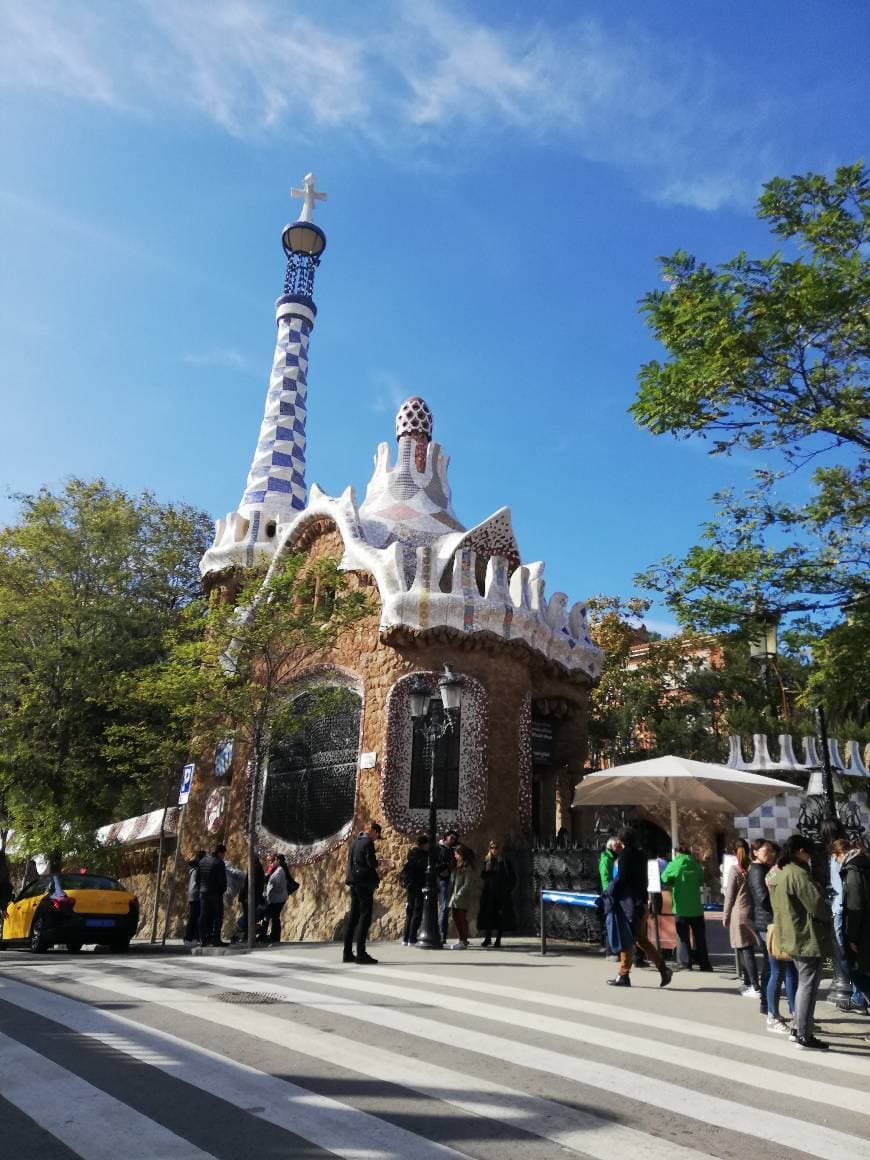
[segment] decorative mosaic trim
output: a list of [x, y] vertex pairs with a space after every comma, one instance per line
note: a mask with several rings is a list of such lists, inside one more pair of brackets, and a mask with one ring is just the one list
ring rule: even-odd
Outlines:
[[[359, 813], [359, 779], [357, 775], [354, 809], [354, 817], [333, 834], [314, 843], [303, 845], [290, 843], [273, 834], [262, 822], [262, 812], [268, 775], [266, 774], [259, 794], [257, 826], [257, 842], [259, 847], [265, 850], [283, 853], [292, 866], [309, 865], [323, 858], [331, 851], [347, 841], [353, 830], [354, 819]], [[360, 735], [358, 745], [358, 754], [362, 745], [362, 734], [365, 718], [365, 704], [364, 687], [361, 679], [351, 671], [334, 665], [322, 664], [307, 668], [291, 685], [289, 691], [295, 696], [316, 688], [331, 687], [342, 687], [351, 689], [360, 696]], [[250, 799], [248, 790], [247, 801], [249, 805]]]
[[[164, 812], [162, 808], [149, 813], [102, 826], [96, 830], [97, 841], [102, 845], [129, 845], [153, 840], [159, 838], [161, 825], [164, 821]], [[165, 813], [164, 835], [171, 837], [176, 836], [180, 811], [179, 807], [169, 807]]]
[[[460, 729], [459, 810], [438, 810], [436, 824], [439, 832], [452, 827], [462, 834], [475, 830], [480, 824], [486, 807], [488, 762], [487, 757], [488, 717], [486, 690], [476, 678], [463, 674], [465, 678]], [[409, 808], [413, 729], [408, 692], [415, 674], [409, 674], [398, 681], [391, 689], [387, 699], [387, 726], [384, 747], [385, 757], [381, 790], [381, 804], [384, 816], [397, 831], [408, 835], [427, 829], [429, 810]], [[438, 696], [437, 682], [441, 674], [437, 672], [423, 672], [433, 696]]]
[[[734, 820], [735, 829], [749, 841], [759, 838], [773, 840], [783, 844], [792, 834], [797, 833], [797, 825], [805, 798], [803, 791], [797, 790], [793, 793], [783, 793], [772, 799], [748, 815], [735, 815]], [[849, 794], [849, 799], [855, 802], [860, 813], [867, 812], [869, 795], [862, 792]]]
[[530, 693], [526, 693], [523, 698], [518, 721], [518, 752], [519, 756], [518, 777], [518, 819], [521, 830], [525, 833], [529, 833], [533, 827], [532, 808], [533, 797], [532, 792], [533, 766], [531, 742], [531, 730], [532, 708]]

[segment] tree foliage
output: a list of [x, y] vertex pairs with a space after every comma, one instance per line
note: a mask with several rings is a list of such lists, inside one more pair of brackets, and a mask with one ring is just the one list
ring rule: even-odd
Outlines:
[[[742, 254], [714, 268], [681, 251], [660, 261], [668, 290], [649, 292], [641, 304], [652, 332], [668, 351], [668, 361], [653, 360], [640, 369], [640, 389], [631, 410], [639, 423], [653, 433], [710, 439], [712, 454], [751, 453], [759, 462], [746, 493], [723, 492], [713, 498], [718, 506], [699, 543], [682, 561], [669, 557], [638, 579], [663, 595], [682, 623], [700, 630], [749, 629], [767, 612], [800, 618], [806, 646], [821, 641], [834, 623], [854, 639], [854, 654], [870, 645], [865, 616], [844, 620], [844, 610], [868, 598], [870, 483], [868, 465], [870, 402], [870, 180], [862, 164], [840, 168], [832, 179], [815, 174], [768, 182], [757, 211], [787, 247], [759, 260]], [[805, 475], [802, 494], [795, 484]]]
[[[249, 576], [231, 604], [213, 596], [207, 606], [191, 605], [182, 622], [170, 635], [166, 657], [138, 675], [130, 692], [131, 704], [142, 706], [143, 713], [157, 707], [171, 716], [170, 735], [194, 738], [199, 749], [210, 750], [219, 740], [232, 735], [247, 751], [252, 765], [259, 770], [266, 766], [272, 736], [294, 730], [299, 725], [298, 712], [288, 691], [296, 691], [295, 681], [327, 654], [338, 638], [371, 609], [367, 592], [339, 569], [337, 562], [327, 557], [309, 559], [301, 553], [278, 556], [265, 578], [260, 574]], [[341, 691], [326, 690], [318, 703], [322, 708], [324, 697], [340, 698]]]
[[684, 631], [669, 639], [657, 638], [636, 625], [649, 608], [648, 600], [598, 596], [589, 601], [592, 635], [605, 654], [601, 680], [591, 695], [589, 732], [592, 766], [609, 766], [667, 753], [720, 763], [727, 756], [729, 735], [735, 733], [745, 737], [757, 732], [776, 734], [784, 728], [799, 731], [811, 728], [810, 719], [797, 702], [806, 681], [806, 666], [793, 656], [780, 656], [763, 671], [753, 666], [741, 637]]
[[[20, 853], [75, 854], [92, 850], [96, 826], [154, 805], [155, 787], [167, 772], [149, 744], [160, 733], [160, 714], [134, 721], [131, 707], [120, 694], [131, 674], [156, 662], [164, 653], [164, 638], [201, 593], [197, 563], [210, 538], [211, 520], [187, 505], [160, 504], [150, 492], [134, 497], [99, 480], [89, 483], [74, 479], [61, 491], [16, 496], [21, 509], [18, 522], [0, 531], [0, 797]], [[136, 723], [143, 741], [119, 764], [112, 739], [115, 730]]]

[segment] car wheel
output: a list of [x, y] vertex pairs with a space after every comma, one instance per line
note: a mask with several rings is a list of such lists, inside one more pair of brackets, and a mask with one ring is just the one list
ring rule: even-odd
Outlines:
[[29, 945], [32, 952], [37, 953], [47, 952], [49, 945], [46, 934], [44, 921], [42, 917], [37, 916], [34, 920], [31, 927], [29, 938]]
[[72, 954], [80, 953], [83, 945], [82, 941], [75, 940], [66, 943], [67, 951]]

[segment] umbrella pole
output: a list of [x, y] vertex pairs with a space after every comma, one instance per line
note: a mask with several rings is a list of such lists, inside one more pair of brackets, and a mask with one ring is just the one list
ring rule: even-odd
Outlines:
[[676, 801], [673, 798], [670, 803], [670, 822], [672, 847], [674, 851], [679, 843], [678, 810]]

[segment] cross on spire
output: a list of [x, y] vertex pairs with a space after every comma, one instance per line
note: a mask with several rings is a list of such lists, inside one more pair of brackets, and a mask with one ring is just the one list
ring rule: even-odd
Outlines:
[[302, 210], [297, 220], [303, 222], [309, 222], [313, 221], [315, 206], [316, 201], [327, 201], [327, 193], [315, 191], [315, 177], [313, 173], [309, 173], [303, 178], [302, 188], [291, 187], [291, 197], [303, 198], [303, 205]]

